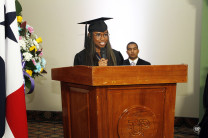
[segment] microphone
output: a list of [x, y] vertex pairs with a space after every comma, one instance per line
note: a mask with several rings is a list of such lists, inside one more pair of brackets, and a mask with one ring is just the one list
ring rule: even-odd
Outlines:
[[100, 52], [101, 56], [101, 58], [107, 59], [105, 58], [107, 58], [106, 53], [106, 49], [105, 48], [101, 48]]

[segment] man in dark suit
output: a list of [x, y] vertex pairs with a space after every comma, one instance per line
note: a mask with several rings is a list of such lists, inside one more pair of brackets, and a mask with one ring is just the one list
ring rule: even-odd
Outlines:
[[131, 42], [127, 44], [127, 53], [129, 57], [128, 59], [124, 60], [123, 65], [133, 65], [131, 66], [138, 65], [151, 65], [150, 62], [144, 60], [138, 57], [139, 51], [138, 46], [135, 42]]

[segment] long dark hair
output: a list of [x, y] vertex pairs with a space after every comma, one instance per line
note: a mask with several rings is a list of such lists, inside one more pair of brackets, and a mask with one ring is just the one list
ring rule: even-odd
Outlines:
[[[91, 38], [92, 34], [91, 32], [90, 34], [87, 38], [87, 42], [85, 46], [86, 54], [86, 65], [91, 66], [98, 66], [98, 61], [99, 61], [96, 56], [96, 50], [94, 42], [92, 36]], [[116, 58], [110, 44], [109, 39], [108, 40], [108, 41], [105, 47], [106, 49], [106, 53], [108, 61], [108, 66], [115, 66], [117, 65]]]

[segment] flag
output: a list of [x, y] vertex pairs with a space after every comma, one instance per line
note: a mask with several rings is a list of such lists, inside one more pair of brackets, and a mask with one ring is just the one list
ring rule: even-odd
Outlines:
[[27, 121], [26, 110], [24, 90], [23, 75], [21, 62], [21, 58], [20, 47], [18, 44], [18, 38], [19, 40], [17, 22], [15, 8], [15, 0], [0, 0], [0, 137], [7, 138], [27, 138], [28, 136]]

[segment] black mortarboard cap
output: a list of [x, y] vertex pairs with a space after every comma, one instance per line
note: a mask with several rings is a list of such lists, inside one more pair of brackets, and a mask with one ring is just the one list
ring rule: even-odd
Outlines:
[[86, 47], [87, 33], [87, 24], [89, 24], [89, 28], [88, 29], [89, 33], [94, 32], [103, 32], [107, 30], [107, 26], [105, 22], [103, 21], [108, 20], [113, 18], [104, 17], [100, 17], [102, 18], [99, 18], [83, 22], [77, 24], [85, 24], [85, 49]]
[[105, 32], [103, 31], [107, 30], [107, 26], [104, 21], [107, 20], [111, 19], [113, 18], [111, 18], [103, 17], [99, 18], [83, 22], [77, 24], [85, 24], [85, 25], [89, 24], [89, 26], [88, 30], [90, 33], [95, 31], [100, 32]]

